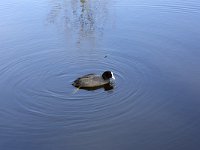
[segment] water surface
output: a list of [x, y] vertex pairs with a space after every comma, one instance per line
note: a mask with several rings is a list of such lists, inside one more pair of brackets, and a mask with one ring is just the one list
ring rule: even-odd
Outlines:
[[[123, 1], [115, 0], [105, 1], [79, 0], [55, 0], [25, 1], [3, 0], [0, 5], [0, 87], [0, 149], [7, 150], [36, 149], [41, 150], [52, 149], [61, 150], [65, 149], [78, 150], [102, 149], [107, 150], [131, 150], [135, 149], [142, 150], [197, 150], [200, 146], [199, 142], [200, 138], [200, 90], [200, 50], [200, 2], [196, 0], [183, 2], [179, 0], [172, 1], [168, 0], [164, 1], [154, 0], [150, 2], [146, 0], [138, 1], [127, 0]], [[100, 74], [106, 70], [110, 70], [114, 72], [116, 79], [114, 89], [107, 91], [100, 89], [94, 91], [76, 90], [71, 84], [74, 79], [85, 74], [92, 73]]]

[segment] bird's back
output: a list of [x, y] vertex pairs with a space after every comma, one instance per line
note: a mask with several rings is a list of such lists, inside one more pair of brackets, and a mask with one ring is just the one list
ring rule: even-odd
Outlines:
[[102, 86], [109, 83], [109, 80], [104, 80], [101, 76], [93, 74], [89, 74], [84, 76], [83, 76], [74, 81], [73, 85], [76, 87], [82, 88], [86, 87], [84, 88], [97, 87]]

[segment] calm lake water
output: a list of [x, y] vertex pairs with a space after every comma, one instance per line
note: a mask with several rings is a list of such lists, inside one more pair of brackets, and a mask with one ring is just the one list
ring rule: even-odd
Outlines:
[[[1, 0], [0, 7], [0, 128], [0, 150], [7, 150], [199, 150], [200, 142], [200, 0], [167, 0], [163, 1], [159, 0], [101, 0], [97, 1], [91, 0], [17, 0]], [[114, 89], [107, 91], [100, 89], [92, 91], [78, 90], [71, 85], [72, 81], [78, 77], [90, 73], [96, 73], [100, 74], [106, 70], [112, 70], [116, 77]]]

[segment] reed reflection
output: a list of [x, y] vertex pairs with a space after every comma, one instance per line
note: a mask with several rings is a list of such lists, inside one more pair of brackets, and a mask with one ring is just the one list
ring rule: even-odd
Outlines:
[[104, 29], [104, 27], [108, 17], [108, 2], [104, 1], [84, 0], [75, 0], [67, 1], [69, 0], [59, 1], [54, 0], [50, 2], [52, 6], [47, 18], [49, 24], [55, 24], [62, 28], [66, 31], [69, 40], [70, 39], [75, 39], [75, 43], [80, 43], [84, 41], [95, 42], [95, 38], [102, 36]]

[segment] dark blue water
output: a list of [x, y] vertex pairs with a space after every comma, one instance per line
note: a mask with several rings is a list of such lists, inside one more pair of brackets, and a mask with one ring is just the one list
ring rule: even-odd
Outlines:
[[[196, 0], [185, 1], [177, 0], [168, 0], [164, 1], [156, 0], [151, 1], [111, 0], [94, 1], [90, 0], [55, 0], [27, 1], [1, 0], [0, 9], [0, 140], [0, 150], [7, 150], [94, 150], [198, 150], [200, 146], [200, 47], [200, 2]], [[100, 89], [94, 91], [78, 90], [71, 85], [72, 81], [78, 77], [90, 73], [96, 73], [100, 74], [106, 70], [112, 70], [116, 77], [114, 89], [107, 91]]]

